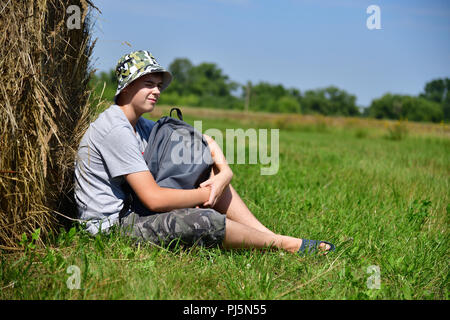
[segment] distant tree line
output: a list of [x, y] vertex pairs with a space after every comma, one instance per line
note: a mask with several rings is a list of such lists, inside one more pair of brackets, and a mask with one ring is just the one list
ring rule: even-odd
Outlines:
[[[214, 63], [201, 63], [194, 66], [188, 58], [177, 58], [169, 66], [169, 71], [173, 74], [174, 78], [171, 84], [164, 92], [159, 100], [160, 104], [231, 109], [285, 113], [316, 114], [335, 116], [363, 116], [381, 119], [406, 119], [414, 121], [428, 121], [437, 122], [450, 120], [450, 97], [448, 93], [450, 86], [450, 79], [437, 79], [427, 83], [423, 92], [418, 96], [399, 95], [389, 93], [377, 99], [373, 100], [370, 106], [362, 110], [356, 105], [356, 96], [334, 86], [301, 92], [298, 88], [286, 88], [280, 84], [272, 84], [265, 82], [240, 84], [233, 81]], [[117, 85], [116, 74], [112, 71], [93, 75], [91, 85], [94, 89], [94, 96], [99, 96], [103, 90], [103, 99], [113, 100]]]
[[370, 107], [365, 110], [364, 115], [380, 119], [384, 118], [391, 119], [406, 119], [414, 121], [424, 121], [437, 122], [444, 121], [448, 122], [450, 119], [450, 97], [449, 93], [450, 85], [450, 79], [446, 78], [444, 79], [437, 79], [426, 83], [423, 93], [418, 96], [413, 96], [393, 94], [388, 93], [380, 98], [373, 100]]

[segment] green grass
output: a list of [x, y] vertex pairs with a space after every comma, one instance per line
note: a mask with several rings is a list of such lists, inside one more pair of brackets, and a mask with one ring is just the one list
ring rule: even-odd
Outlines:
[[[0, 252], [0, 299], [449, 299], [449, 223], [450, 141], [445, 138], [403, 136], [399, 139], [391, 139], [388, 130], [383, 137], [370, 128], [343, 129], [315, 126], [280, 129], [280, 168], [276, 175], [260, 176], [260, 165], [231, 165], [235, 174], [232, 183], [253, 213], [268, 227], [277, 233], [312, 239], [328, 240], [337, 245], [337, 251], [326, 256], [301, 257], [280, 251], [202, 249], [198, 247], [168, 249], [146, 245], [137, 246], [128, 239], [115, 234], [91, 237], [78, 228], [63, 232], [46, 241], [46, 247], [33, 247], [33, 240], [23, 240], [23, 246], [28, 248], [20, 253]], [[263, 124], [241, 123], [237, 121], [204, 119], [202, 128], [264, 128]], [[79, 266], [81, 273], [80, 290], [69, 290], [66, 283], [71, 275], [66, 272], [70, 265]], [[371, 274], [366, 271], [373, 265], [380, 267], [380, 289], [369, 289], [366, 284]], [[186, 120], [192, 124], [194, 119], [190, 117]]]

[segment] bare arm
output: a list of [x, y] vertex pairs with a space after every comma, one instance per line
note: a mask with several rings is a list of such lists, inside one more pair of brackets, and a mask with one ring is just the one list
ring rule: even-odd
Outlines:
[[211, 152], [211, 156], [214, 162], [214, 166], [213, 167], [217, 170], [213, 170], [215, 174], [222, 172], [226, 173], [228, 175], [233, 175], [232, 171], [228, 164], [224, 155], [218, 144], [210, 136], [203, 134], [204, 137], [207, 142]]
[[163, 188], [158, 185], [149, 171], [142, 171], [123, 176], [145, 206], [152, 211], [159, 212], [166, 212], [174, 209], [194, 207], [207, 201], [209, 198], [211, 188], [207, 186], [196, 189], [187, 190], [181, 189], [177, 189]]
[[216, 142], [210, 137], [204, 134], [203, 135], [208, 143], [211, 153], [212, 158], [214, 162], [210, 178], [206, 181], [200, 184], [201, 187], [211, 186], [211, 192], [208, 201], [202, 204], [205, 206], [213, 207], [218, 199], [222, 194], [224, 190], [230, 183], [233, 177], [233, 173], [227, 162], [225, 157], [222, 151]]

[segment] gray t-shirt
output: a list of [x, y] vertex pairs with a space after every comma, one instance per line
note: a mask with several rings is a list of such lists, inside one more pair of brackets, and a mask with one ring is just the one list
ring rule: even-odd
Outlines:
[[80, 143], [75, 163], [75, 200], [78, 207], [79, 219], [86, 221], [87, 230], [92, 234], [97, 234], [99, 230], [107, 232], [111, 226], [118, 223], [119, 213], [123, 206], [125, 195], [120, 186], [125, 180], [123, 175], [141, 171], [149, 171], [143, 156], [151, 130], [154, 125], [153, 121], [140, 117], [136, 125], [136, 134], [131, 124], [119, 106], [112, 105], [102, 112], [95, 121], [90, 124]]

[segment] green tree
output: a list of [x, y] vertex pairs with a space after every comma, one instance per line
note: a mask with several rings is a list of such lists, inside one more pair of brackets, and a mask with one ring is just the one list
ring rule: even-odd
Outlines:
[[[286, 89], [280, 84], [275, 85], [265, 82], [261, 82], [252, 86], [251, 91], [249, 105], [249, 110], [256, 110], [272, 112], [300, 112], [300, 91], [297, 89]], [[245, 90], [243, 90], [243, 97], [245, 97]]]
[[329, 102], [326, 98], [323, 91], [317, 90], [307, 90], [304, 94], [301, 100], [302, 106], [305, 113], [314, 114], [328, 114], [330, 108], [329, 106]]
[[440, 104], [421, 97], [416, 97], [405, 95], [395, 95], [388, 93], [381, 97], [372, 101], [368, 111], [370, 116], [380, 119], [384, 118], [393, 119], [406, 119], [414, 121], [427, 121], [438, 122], [443, 119], [443, 112]]
[[436, 79], [429, 82], [425, 84], [424, 92], [419, 96], [428, 100], [439, 103], [442, 109], [444, 119], [450, 120], [450, 81], [449, 77], [444, 79]]
[[185, 58], [177, 58], [170, 64], [169, 69], [173, 76], [173, 79], [171, 84], [167, 90], [168, 93], [175, 92], [180, 96], [186, 93], [188, 89], [191, 78], [191, 71], [193, 66], [189, 59]]
[[328, 86], [330, 87], [319, 89], [306, 91], [301, 100], [302, 107], [306, 113], [315, 113], [325, 115], [356, 116], [360, 114], [358, 107], [356, 105], [356, 97], [350, 94], [345, 91], [333, 86]]
[[202, 63], [195, 66], [186, 58], [177, 58], [170, 64], [169, 69], [174, 78], [171, 84], [161, 96], [160, 103], [167, 104], [174, 104], [194, 106], [204, 106], [216, 108], [242, 108], [244, 102], [233, 96], [233, 92], [238, 88], [238, 84], [230, 80], [216, 64], [210, 63]]
[[341, 90], [333, 86], [323, 89], [324, 95], [330, 103], [329, 102], [330, 109], [327, 113], [333, 115], [350, 116], [355, 116], [360, 114], [359, 110], [356, 104], [356, 97], [348, 93], [344, 90]]
[[301, 112], [300, 108], [300, 104], [299, 102], [295, 97], [286, 95], [280, 98], [278, 102], [278, 108], [279, 112], [294, 113], [299, 113]]
[[232, 91], [236, 90], [238, 86], [236, 82], [230, 81], [228, 76], [223, 74], [222, 70], [216, 65], [212, 63], [201, 63], [200, 65], [194, 66], [191, 70], [191, 79], [192, 81], [189, 86], [193, 93], [202, 96], [212, 96], [227, 97], [231, 96]]

